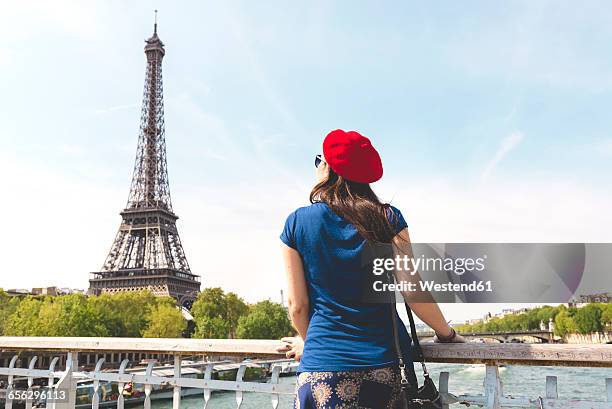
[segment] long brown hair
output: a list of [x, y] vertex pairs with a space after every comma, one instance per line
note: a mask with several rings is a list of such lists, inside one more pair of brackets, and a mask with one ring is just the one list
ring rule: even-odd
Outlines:
[[395, 234], [389, 218], [394, 216], [389, 204], [382, 203], [371, 188], [369, 184], [350, 181], [337, 174], [330, 167], [328, 178], [315, 186], [309, 195], [311, 203], [321, 202], [327, 204], [333, 212], [349, 221], [368, 242], [381, 243], [390, 243]]

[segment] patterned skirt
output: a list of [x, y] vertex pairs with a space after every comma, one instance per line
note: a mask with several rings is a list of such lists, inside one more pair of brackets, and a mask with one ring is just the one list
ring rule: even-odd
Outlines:
[[399, 370], [396, 366], [388, 366], [383, 368], [336, 372], [303, 372], [298, 375], [297, 391], [293, 409], [394, 409], [398, 403], [401, 389]]

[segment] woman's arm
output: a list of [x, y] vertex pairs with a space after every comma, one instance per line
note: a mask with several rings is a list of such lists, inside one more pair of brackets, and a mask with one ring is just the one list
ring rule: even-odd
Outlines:
[[308, 293], [302, 260], [298, 252], [294, 249], [282, 243], [282, 251], [288, 285], [288, 304], [289, 314], [293, 325], [302, 339], [305, 339], [310, 319], [309, 314], [309, 302]]
[[[404, 299], [417, 316], [434, 330], [437, 336], [441, 339], [445, 339], [453, 335], [454, 331], [449, 325], [445, 319], [438, 305], [433, 299], [430, 293], [426, 291], [419, 292], [416, 294], [403, 290], [402, 294]], [[412, 259], [413, 255], [408, 229], [404, 228], [393, 240], [393, 244], [395, 255], [402, 257], [405, 255]], [[409, 271], [395, 271], [397, 281], [409, 281], [417, 283], [420, 279], [418, 271], [413, 274]], [[457, 334], [451, 342], [464, 342], [463, 338]], [[421, 288], [417, 284], [415, 288]]]

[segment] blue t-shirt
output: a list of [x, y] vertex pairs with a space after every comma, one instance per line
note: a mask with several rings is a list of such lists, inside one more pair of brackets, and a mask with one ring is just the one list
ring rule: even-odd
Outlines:
[[[309, 296], [310, 308], [310, 320], [302, 358], [298, 370], [302, 372], [321, 371], [344, 371], [386, 366], [397, 362], [393, 338], [390, 303], [364, 303], [362, 297], [364, 274], [373, 274], [363, 267], [362, 251], [367, 243], [351, 223], [336, 214], [325, 203], [315, 203], [298, 209], [289, 215], [280, 238], [287, 245], [297, 250], [302, 258]], [[412, 367], [409, 353], [411, 341], [404, 324], [396, 314], [402, 349], [408, 369]], [[394, 217], [390, 217], [395, 233], [399, 233], [407, 225], [400, 211], [391, 206]]]

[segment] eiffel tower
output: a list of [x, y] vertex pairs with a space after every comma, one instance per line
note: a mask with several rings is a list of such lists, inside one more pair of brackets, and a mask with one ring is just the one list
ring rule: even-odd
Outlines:
[[191, 273], [177, 230], [176, 223], [177, 217], [173, 211], [171, 201], [167, 171], [162, 76], [162, 61], [165, 54], [164, 45], [157, 34], [157, 20], [155, 22], [153, 35], [146, 41], [144, 50], [147, 62], [138, 144], [132, 181], [126, 208], [121, 212], [122, 220], [117, 234], [101, 271], [91, 273], [89, 293], [94, 295], [127, 291], [149, 290], [156, 295], [168, 295], [174, 297], [180, 305], [189, 307], [200, 289], [200, 276]]

